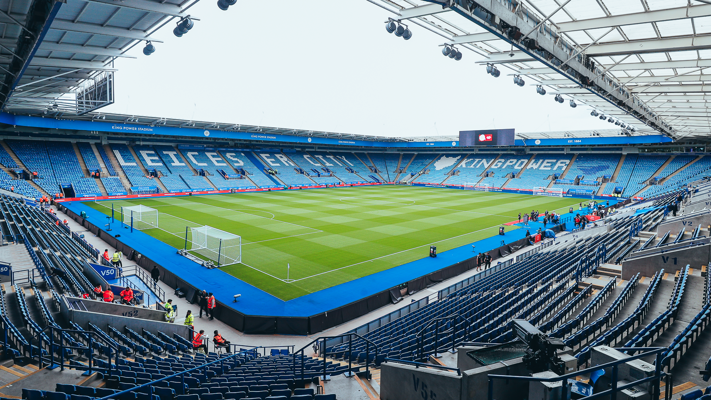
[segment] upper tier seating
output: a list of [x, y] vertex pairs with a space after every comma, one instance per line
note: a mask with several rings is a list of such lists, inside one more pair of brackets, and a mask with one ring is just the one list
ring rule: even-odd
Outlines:
[[[153, 148], [172, 175], [170, 179], [181, 183], [174, 183], [177, 191], [179, 189], [178, 185], [183, 185], [182, 191], [206, 191], [215, 189], [201, 176], [197, 176], [190, 166], [184, 162], [180, 152], [171, 146], [154, 146]], [[165, 177], [160, 179], [165, 185]], [[190, 162], [190, 158], [187, 158], [188, 162]]]
[[486, 177], [479, 182], [479, 186], [488, 186], [498, 188], [503, 187], [507, 180], [516, 175], [523, 169], [527, 162], [531, 159], [531, 155], [520, 155], [516, 156], [506, 155], [501, 155], [490, 167], [488, 172], [494, 175], [490, 177]]
[[708, 174], [708, 172], [711, 168], [711, 158], [707, 157], [703, 157], [703, 158], [687, 167], [672, 177], [664, 181], [662, 185], [652, 185], [641, 194], [645, 197], [653, 197], [679, 190], [686, 185], [695, 181]]
[[466, 157], [454, 171], [458, 173], [447, 180], [446, 184], [451, 185], [461, 185], [474, 186], [482, 179], [481, 175], [486, 169], [492, 165], [495, 160], [496, 156], [492, 155], [475, 155], [473, 154]]
[[1, 164], [7, 168], [12, 169], [16, 169], [20, 168], [3, 146], [0, 146], [0, 164]]
[[91, 144], [86, 142], [78, 142], [77, 145], [83, 160], [86, 166], [89, 171], [102, 171], [98, 160], [94, 152]]
[[625, 187], [628, 183], [634, 171], [635, 166], [639, 157], [637, 154], [627, 154], [620, 169], [620, 171], [615, 181], [608, 182], [602, 194], [610, 194], [614, 193], [616, 187]]
[[321, 164], [321, 167], [315, 165], [307, 164], [309, 169], [314, 168], [321, 171], [325, 168], [331, 171], [341, 180], [347, 184], [351, 184], [369, 182], [364, 178], [371, 173], [363, 164], [350, 153], [332, 152], [334, 153], [320, 152], [308, 152], [316, 162]]
[[573, 180], [578, 176], [582, 176], [584, 181], [594, 181], [606, 176], [612, 177], [619, 163], [621, 155], [617, 154], [580, 154], [575, 159], [564, 179], [569, 180]]
[[659, 168], [668, 160], [669, 156], [646, 156], [640, 155], [637, 160], [634, 170], [627, 184], [623, 193], [624, 196], [633, 196], [647, 185], [645, 184]]
[[47, 146], [47, 150], [54, 172], [57, 181], [60, 186], [63, 185], [72, 184], [77, 195], [99, 196], [101, 193], [94, 178], [85, 177], [73, 146], [67, 142], [57, 142]]
[[334, 161], [327, 158], [327, 154], [317, 153], [320, 157], [304, 152], [297, 151], [297, 152], [285, 154], [301, 168], [306, 171], [312, 180], [318, 184], [331, 185], [335, 185], [342, 184], [342, 181], [335, 175], [335, 171], [331, 169], [329, 174], [325, 169], [334, 168], [338, 165]]
[[[411, 162], [409, 159], [406, 162], [405, 158], [406, 158], [404, 154], [402, 163], [403, 173], [399, 177], [399, 181], [410, 181], [419, 174], [421, 173], [425, 175], [429, 173], [430, 168], [427, 168], [438, 155], [434, 154], [417, 154]], [[410, 162], [409, 166], [405, 163]]]
[[[277, 171], [277, 177], [287, 185], [294, 186], [307, 186], [314, 185], [314, 182], [307, 176], [297, 172], [300, 168], [296, 163], [291, 160], [288, 156], [280, 152], [255, 152], [263, 161], [265, 165]], [[291, 153], [289, 154], [293, 155], [296, 153]]]
[[11, 140], [6, 142], [15, 154], [28, 169], [30, 173], [34, 172], [38, 172], [38, 178], [34, 182], [51, 195], [61, 192], [55, 178], [51, 163], [46, 161], [49, 159], [44, 142], [26, 141], [17, 141]]
[[550, 176], [563, 173], [572, 159], [572, 155], [546, 154], [536, 154], [534, 158], [530, 161], [528, 165], [519, 178], [512, 179], [506, 186], [507, 189], [518, 189], [531, 190], [537, 187], [547, 187], [551, 182]]
[[115, 170], [105, 150], [103, 145], [96, 145], [97, 149], [107, 169], [109, 176], [116, 176], [118, 175]]
[[420, 175], [419, 177], [415, 179], [415, 182], [420, 183], [441, 184], [448, 176], [448, 175], [462, 159], [465, 156], [461, 154], [444, 154], [437, 158], [435, 162], [429, 167], [429, 173]]
[[128, 147], [124, 144], [112, 144], [111, 146], [115, 156], [119, 164], [124, 171], [129, 181], [133, 187], [157, 187], [157, 183], [152, 179], [148, 178], [144, 173], [138, 163], [139, 161], [135, 160]]
[[[398, 154], [379, 153], [369, 152], [368, 155], [372, 161], [374, 166], [382, 178], [387, 182], [394, 182], [398, 174], [396, 171], [400, 157], [401, 156]], [[366, 155], [361, 157], [362, 153], [356, 153], [362, 161], [368, 163]], [[411, 153], [409, 157], [412, 157]]]

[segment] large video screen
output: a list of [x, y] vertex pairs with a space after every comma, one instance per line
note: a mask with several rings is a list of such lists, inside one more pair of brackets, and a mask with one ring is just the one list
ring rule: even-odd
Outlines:
[[459, 138], [459, 146], [467, 147], [472, 146], [513, 146], [515, 143], [515, 129], [500, 129], [498, 130], [484, 130], [464, 131], [460, 131]]

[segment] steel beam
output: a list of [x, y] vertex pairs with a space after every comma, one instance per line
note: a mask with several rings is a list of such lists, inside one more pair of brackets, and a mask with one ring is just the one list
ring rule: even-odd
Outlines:
[[43, 42], [40, 46], [40, 50], [56, 51], [83, 54], [111, 57], [132, 58], [136, 59], [136, 57], [123, 54], [121, 50], [119, 49], [106, 48], [94, 46], [84, 46], [78, 45]]
[[403, 19], [409, 19], [422, 17], [424, 16], [437, 14], [445, 12], [450, 11], [448, 8], [444, 8], [438, 4], [429, 4], [410, 8], [398, 10], [402, 20]]
[[85, 69], [98, 71], [101, 70], [115, 70], [112, 68], [107, 66], [102, 62], [72, 60], [49, 58], [43, 58], [35, 57], [31, 62], [31, 66], [36, 67], [45, 67], [61, 69]]
[[160, 3], [151, 1], [139, 0], [123, 0], [119, 1], [111, 0], [84, 0], [93, 3], [102, 4], [114, 7], [126, 8], [131, 9], [148, 12], [172, 16], [179, 17], [183, 17], [181, 6], [168, 3]]
[[557, 24], [559, 33], [593, 29], [597, 29], [615, 26], [622, 26], [646, 23], [658, 22], [699, 17], [711, 16], [711, 5], [699, 5], [695, 6], [685, 7], [621, 15], [567, 22]]
[[51, 29], [64, 31], [86, 33], [114, 37], [136, 40], [149, 40], [158, 43], [162, 43], [162, 41], [153, 38], [149, 38], [144, 32], [136, 30], [131, 30], [113, 27], [106, 27], [99, 25], [69, 21], [65, 20], [55, 20], [51, 26]]

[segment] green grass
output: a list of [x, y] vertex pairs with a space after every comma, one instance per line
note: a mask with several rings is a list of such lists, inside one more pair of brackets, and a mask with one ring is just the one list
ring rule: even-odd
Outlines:
[[[186, 225], [194, 227], [207, 225], [242, 236], [242, 263], [224, 267], [223, 271], [284, 300], [295, 298], [422, 258], [427, 254], [429, 245], [436, 243], [439, 253], [492, 236], [496, 226], [516, 219], [518, 213], [529, 212], [533, 209], [566, 212], [569, 206], [579, 203], [576, 199], [434, 188], [399, 186], [373, 186], [321, 190], [281, 191], [119, 201], [91, 202], [84, 203], [109, 215], [112, 202], [116, 208], [140, 204], [158, 209], [160, 229], [149, 229], [144, 232], [176, 248], [183, 248]], [[290, 283], [283, 282], [287, 276], [287, 263], [290, 263]]]

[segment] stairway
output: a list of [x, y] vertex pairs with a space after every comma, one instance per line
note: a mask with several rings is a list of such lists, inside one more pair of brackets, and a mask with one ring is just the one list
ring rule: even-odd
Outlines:
[[[399, 173], [395, 180], [395, 182], [401, 181], [400, 180], [400, 176], [404, 174], [407, 174], [408, 169], [414, 159], [415, 159], [417, 155], [416, 152], [408, 162], [406, 166], [402, 169], [404, 171], [401, 173]], [[398, 165], [398, 169], [401, 169], [400, 165], [402, 165], [404, 154], [401, 154], [401, 156], [400, 161]]]
[[[288, 159], [291, 163], [305, 171], [307, 171], [299, 165], [290, 157], [286, 154], [282, 152], [282, 155]], [[307, 175], [303, 175], [306, 177], [312, 182], [316, 185], [318, 185], [318, 183], [311, 178], [311, 177]]]
[[244, 153], [247, 158], [263, 173], [271, 180], [277, 185], [282, 186], [288, 186], [284, 182], [279, 179], [277, 175], [273, 175], [263, 172], [267, 166], [256, 153], [250, 151]]
[[84, 177], [90, 177], [89, 172], [84, 159], [83, 158], [76, 142], [72, 142], [72, 146], [74, 150], [76, 156], [83, 173], [84, 173]]
[[[471, 153], [467, 153], [461, 158], [459, 162], [455, 163], [457, 164], [447, 173], [450, 173], [455, 170], [466, 160], [467, 160]], [[447, 177], [439, 184], [443, 185], [454, 175], [447, 175]]]
[[[143, 164], [143, 163], [135, 151], [132, 146], [127, 146], [131, 154], [135, 160], [137, 165], [141, 170], [144, 175], [145, 176], [149, 176], [148, 171]], [[160, 190], [164, 193], [168, 193], [168, 190], [160, 180], [159, 178], [154, 178], [153, 180], [157, 185]]]
[[[388, 182], [388, 180], [383, 178], [382, 176], [379, 172], [375, 172], [375, 173], [381, 180], [381, 182]], [[369, 166], [361, 159], [354, 153], [352, 154], [363, 163], [367, 168], [368, 166], [368, 172], [370, 172]], [[370, 157], [368, 153], [364, 153], [368, 158], [368, 160], [374, 168], [376, 168], [375, 165]]]
[[[234, 172], [237, 173], [237, 171], [233, 164], [223, 155], [218, 151], [218, 154]], [[247, 172], [247, 175], [245, 175], [245, 178], [254, 186], [258, 188], [260, 187], [249, 177], [249, 173], [245, 168], [245, 172]]]
[[[20, 169], [30, 172], [30, 171], [15, 154], [6, 142], [4, 140], [0, 142], [10, 156]], [[37, 190], [41, 193], [49, 197], [50, 195], [42, 188], [34, 182], [32, 180], [28, 180], [29, 183]], [[6, 173], [11, 177], [15, 176], [13, 174], [9, 173], [10, 169], [6, 168], [3, 165], [2, 168]]]
[[94, 178], [95, 181], [103, 197], [104, 196], [108, 196], [108, 193], [103, 183], [100, 178]]
[[104, 150], [118, 176], [127, 192], [130, 193], [130, 189], [132, 186], [130, 182], [125, 174], [122, 167], [117, 160], [113, 151], [108, 144], [104, 145]]
[[576, 160], [578, 155], [576, 152], [573, 157], [569, 163], [566, 168], [560, 176], [559, 179], [564, 179], [574, 163]]
[[500, 157], [502, 155], [497, 155], [496, 157], [487, 167], [480, 175], [480, 179], [476, 182], [474, 186], [476, 186], [484, 179], [486, 174], [489, 170]]
[[101, 175], [104, 176], [109, 176], [108, 169], [96, 146], [94, 142], [90, 143], [91, 148], [100, 166], [101, 170]]
[[506, 188], [506, 187], [512, 179], [516, 179], [521, 177], [521, 175], [525, 172], [529, 165], [535, 158], [535, 154], [534, 153], [521, 169], [515, 176], [516, 177], [509, 179], [503, 186], [502, 184], [502, 188]]

